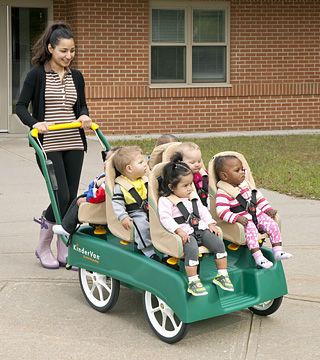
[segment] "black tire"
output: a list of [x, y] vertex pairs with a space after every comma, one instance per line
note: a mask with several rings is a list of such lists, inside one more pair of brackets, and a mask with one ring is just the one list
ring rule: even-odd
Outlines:
[[94, 272], [88, 271], [85, 269], [79, 268], [79, 279], [81, 288], [84, 295], [88, 303], [96, 310], [100, 312], [104, 313], [112, 309], [118, 300], [120, 288], [120, 282], [117, 280], [107, 276]]
[[175, 314], [171, 308], [163, 301], [159, 298], [149, 292], [145, 291], [143, 294], [143, 300], [144, 310], [149, 324], [152, 329], [157, 336], [163, 341], [167, 343], [172, 344], [177, 342], [181, 340], [185, 335], [187, 331], [187, 324], [183, 323]]
[[272, 314], [278, 310], [282, 302], [283, 298], [282, 295], [281, 297], [273, 299], [274, 300], [267, 301], [260, 304], [258, 304], [252, 307], [249, 307], [249, 310], [255, 314], [261, 316], [267, 316]]

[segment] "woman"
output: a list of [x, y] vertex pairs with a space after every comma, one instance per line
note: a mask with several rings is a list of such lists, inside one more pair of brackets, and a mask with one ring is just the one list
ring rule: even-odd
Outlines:
[[[33, 53], [32, 62], [34, 66], [27, 75], [15, 111], [23, 123], [31, 128], [37, 128], [39, 132], [39, 137], [48, 159], [52, 160], [58, 184], [58, 199], [61, 215], [63, 217], [71, 202], [77, 195], [84, 155], [87, 148], [84, 130], [90, 128], [91, 124], [84, 92], [85, 83], [81, 72], [70, 67], [75, 55], [75, 46], [74, 37], [69, 27], [63, 23], [55, 23], [47, 28], [33, 47]], [[59, 238], [57, 242], [57, 260], [51, 252], [51, 244], [53, 237], [52, 229], [55, 219], [51, 205], [43, 213], [41, 220], [40, 241], [35, 253], [44, 268], [55, 269], [66, 264], [67, 248]], [[79, 121], [83, 124], [80, 129], [61, 130], [48, 132], [48, 126], [55, 123]], [[30, 101], [32, 106], [32, 114], [28, 110]], [[40, 168], [40, 163], [37, 156], [37, 162]]]

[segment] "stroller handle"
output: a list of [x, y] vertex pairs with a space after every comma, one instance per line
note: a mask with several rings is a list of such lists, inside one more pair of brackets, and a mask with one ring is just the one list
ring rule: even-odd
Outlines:
[[[45, 152], [39, 139], [39, 133], [38, 129], [34, 128], [28, 134], [29, 142], [34, 149], [39, 158], [42, 173], [43, 173], [47, 187], [56, 222], [57, 224], [61, 224], [61, 217], [56, 198], [56, 195], [53, 188], [53, 184], [48, 169], [47, 158]], [[111, 147], [108, 141], [101, 131], [96, 123], [92, 123], [91, 128], [95, 133], [100, 143], [105, 149], [105, 151], [110, 151]], [[80, 128], [82, 124], [79, 120], [78, 122], [63, 123], [57, 124], [48, 125], [49, 131]], [[66, 245], [67, 243], [67, 238], [63, 236], [61, 238]]]
[[[80, 121], [75, 121], [77, 122], [63, 123], [57, 124], [53, 124], [48, 126], [49, 131], [63, 130], [66, 129], [73, 129], [80, 128], [82, 124]], [[38, 137], [39, 132], [37, 128], [33, 128], [30, 132], [31, 136], [35, 138], [39, 138]], [[99, 125], [95, 123], [92, 123], [90, 128], [94, 131], [98, 129], [99, 127]]]

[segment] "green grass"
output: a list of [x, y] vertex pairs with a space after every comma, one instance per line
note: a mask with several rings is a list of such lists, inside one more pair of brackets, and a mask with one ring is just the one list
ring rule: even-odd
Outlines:
[[[245, 156], [251, 168], [257, 186], [297, 197], [301, 197], [313, 199], [320, 199], [320, 135], [292, 135], [288, 136], [267, 136], [245, 137], [236, 137], [193, 139], [179, 139], [182, 141], [192, 141], [197, 143], [201, 147], [203, 159], [206, 165], [213, 155], [219, 152], [229, 150], [240, 152]], [[111, 142], [112, 146], [128, 144], [127, 145], [137, 144], [141, 146], [145, 153], [151, 153], [155, 142], [152, 138], [152, 140], [130, 141], [115, 141]]]

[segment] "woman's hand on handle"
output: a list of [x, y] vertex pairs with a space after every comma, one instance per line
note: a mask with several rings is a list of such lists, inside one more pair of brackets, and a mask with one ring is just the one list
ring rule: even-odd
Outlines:
[[38, 130], [38, 133], [47, 133], [49, 130], [48, 126], [49, 126], [47, 122], [43, 121], [45, 122], [38, 122], [31, 127], [34, 128]]
[[82, 129], [86, 130], [90, 129], [92, 122], [91, 118], [86, 115], [82, 115], [76, 120], [79, 121], [82, 123], [81, 128], [84, 128]]

